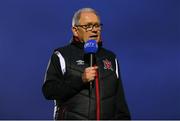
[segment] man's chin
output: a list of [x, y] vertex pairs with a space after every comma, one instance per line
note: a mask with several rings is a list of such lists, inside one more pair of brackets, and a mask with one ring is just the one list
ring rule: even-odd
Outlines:
[[86, 40], [85, 41], [85, 42], [89, 40], [96, 40], [97, 43], [101, 41], [99, 38], [100, 37], [90, 37]]
[[97, 37], [91, 37], [87, 40], [97, 40], [95, 41], [100, 42], [99, 38]]

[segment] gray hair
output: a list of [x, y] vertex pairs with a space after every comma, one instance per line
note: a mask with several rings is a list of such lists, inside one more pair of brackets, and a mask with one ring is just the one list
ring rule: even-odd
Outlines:
[[94, 9], [90, 8], [82, 8], [80, 9], [76, 12], [75, 13], [72, 20], [72, 26], [80, 25], [79, 24], [79, 20], [82, 12], [91, 12], [96, 14], [100, 21], [100, 18], [98, 14]]

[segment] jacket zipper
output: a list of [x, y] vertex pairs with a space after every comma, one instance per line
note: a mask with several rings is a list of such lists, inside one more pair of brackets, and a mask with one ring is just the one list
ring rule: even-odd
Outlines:
[[99, 79], [98, 75], [99, 77], [98, 72], [97, 70], [96, 72], [96, 77], [95, 81], [96, 85], [96, 119], [99, 120], [100, 120], [100, 99], [99, 86], [99, 80], [97, 79]]

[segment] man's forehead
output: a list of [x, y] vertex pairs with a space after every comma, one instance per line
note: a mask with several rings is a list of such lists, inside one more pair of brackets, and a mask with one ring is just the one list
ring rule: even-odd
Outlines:
[[82, 23], [98, 23], [99, 21], [99, 19], [97, 15], [93, 12], [82, 12], [80, 16], [80, 18], [79, 22]]

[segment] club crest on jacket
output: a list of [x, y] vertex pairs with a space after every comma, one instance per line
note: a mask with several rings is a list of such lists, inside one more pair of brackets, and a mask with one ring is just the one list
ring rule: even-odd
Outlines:
[[104, 61], [103, 59], [104, 69], [113, 71], [112, 65], [111, 61], [110, 61], [107, 59], [105, 59]]

